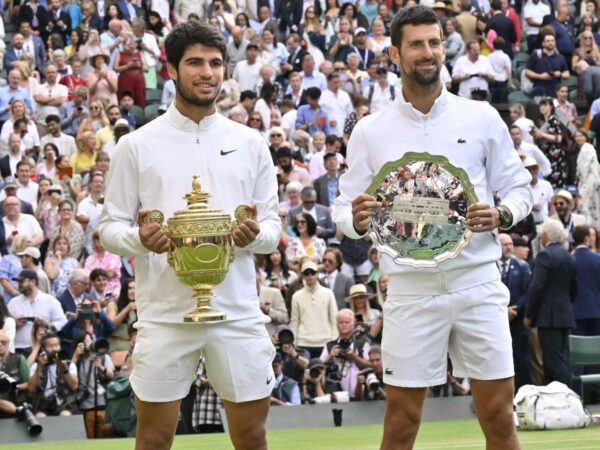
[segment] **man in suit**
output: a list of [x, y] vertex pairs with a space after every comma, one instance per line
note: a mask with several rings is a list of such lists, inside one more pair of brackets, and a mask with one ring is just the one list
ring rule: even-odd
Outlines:
[[28, 21], [24, 21], [19, 24], [18, 32], [23, 35], [23, 50], [34, 58], [34, 66], [39, 73], [43, 73], [46, 59], [46, 53], [45, 46], [41, 38], [31, 32], [31, 25]]
[[77, 268], [70, 273], [68, 277], [68, 284], [67, 288], [58, 298], [62, 308], [65, 313], [70, 312], [75, 313], [77, 305], [81, 304], [89, 287], [89, 274], [85, 269]]
[[304, 58], [308, 53], [301, 46], [302, 41], [300, 37], [297, 33], [292, 33], [287, 37], [286, 44], [290, 53], [286, 63], [281, 65], [282, 77], [287, 78], [291, 72], [302, 72], [302, 62]]
[[289, 210], [290, 223], [294, 223], [296, 215], [306, 212], [314, 217], [317, 225], [316, 235], [326, 241], [335, 235], [335, 230], [331, 216], [328, 207], [316, 203], [316, 192], [313, 186], [305, 186], [300, 193], [302, 204]]
[[316, 198], [317, 204], [329, 207], [333, 206], [337, 192], [339, 180], [339, 161], [336, 153], [329, 152], [324, 155], [324, 166], [327, 172], [327, 173], [315, 179], [313, 185], [316, 192]]
[[600, 276], [600, 255], [591, 250], [593, 243], [589, 225], [582, 225], [574, 228], [573, 233], [573, 237], [576, 248], [574, 254], [577, 270], [577, 296], [573, 304], [573, 308], [576, 324], [576, 328], [572, 334], [588, 336], [600, 336]]
[[345, 298], [350, 294], [350, 289], [354, 284], [354, 280], [340, 271], [343, 263], [343, 254], [338, 248], [332, 247], [328, 247], [324, 253], [323, 264], [324, 273], [322, 277], [322, 282], [333, 291], [336, 299], [338, 310], [339, 310], [349, 307], [346, 303]]
[[14, 132], [9, 135], [8, 142], [8, 153], [0, 159], [0, 175], [4, 178], [16, 175], [17, 165], [23, 158], [23, 154], [21, 150], [21, 136], [17, 133]]
[[19, 60], [21, 56], [24, 51], [23, 48], [24, 38], [22, 34], [16, 33], [11, 40], [11, 44], [8, 49], [4, 55], [3, 60], [3, 65], [5, 70], [10, 71], [13, 67], [11, 62]]
[[517, 41], [517, 36], [515, 26], [512, 20], [505, 15], [502, 11], [501, 0], [492, 0], [491, 5], [493, 13], [488, 22], [486, 31], [493, 30], [501, 37], [505, 40], [505, 45], [503, 51], [508, 55], [511, 60], [514, 59], [513, 46]]
[[527, 328], [537, 327], [538, 335], [542, 351], [545, 383], [558, 381], [570, 386], [568, 351], [568, 340], [569, 330], [575, 327], [575, 323], [572, 304], [577, 296], [576, 265], [574, 258], [562, 245], [565, 239], [563, 225], [559, 221], [552, 219], [547, 219], [542, 225], [541, 243], [544, 248], [535, 258], [533, 273], [528, 292], [528, 297], [526, 303], [524, 324]]
[[71, 32], [71, 18], [69, 13], [61, 10], [61, 0], [48, 0], [48, 10], [45, 15], [43, 25], [40, 29], [42, 38], [45, 43], [50, 35], [56, 33], [62, 36], [63, 42], [67, 42]]
[[529, 343], [528, 332], [523, 323], [525, 304], [530, 277], [530, 271], [527, 263], [518, 259], [513, 256], [513, 241], [509, 234], [503, 233], [499, 235], [502, 248], [502, 254], [499, 264], [502, 282], [506, 285], [510, 293], [510, 299], [508, 309], [508, 316], [512, 341], [513, 356], [515, 371], [515, 391], [525, 384], [530, 384]]

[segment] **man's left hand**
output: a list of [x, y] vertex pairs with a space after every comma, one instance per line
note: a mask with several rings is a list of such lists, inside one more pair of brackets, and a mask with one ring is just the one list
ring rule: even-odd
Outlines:
[[500, 226], [500, 219], [498, 210], [486, 203], [478, 202], [469, 206], [467, 210], [466, 221], [469, 230], [473, 232], [485, 232], [493, 230]]
[[260, 231], [260, 226], [257, 220], [257, 209], [255, 204], [250, 204], [245, 207], [247, 212], [251, 212], [251, 218], [244, 219], [239, 222], [237, 226], [233, 229], [232, 234], [233, 241], [236, 246], [241, 248], [245, 247], [255, 240]]

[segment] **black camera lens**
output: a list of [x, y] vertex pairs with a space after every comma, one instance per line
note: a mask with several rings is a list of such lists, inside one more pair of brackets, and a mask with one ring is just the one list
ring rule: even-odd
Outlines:
[[319, 377], [320, 373], [320, 368], [318, 367], [314, 367], [309, 370], [309, 374], [311, 378], [315, 379]]

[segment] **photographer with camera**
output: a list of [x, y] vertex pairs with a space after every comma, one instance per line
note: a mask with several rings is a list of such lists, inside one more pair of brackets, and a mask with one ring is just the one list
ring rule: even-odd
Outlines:
[[61, 340], [55, 332], [48, 332], [42, 337], [41, 350], [36, 362], [30, 367], [30, 377], [28, 383], [28, 391], [33, 397], [33, 409], [37, 417], [54, 416], [69, 416], [77, 411], [76, 394], [78, 383], [77, 366], [69, 360], [69, 355], [61, 349]]
[[330, 393], [341, 391], [347, 391], [351, 399], [354, 399], [358, 372], [371, 366], [370, 362], [363, 357], [371, 350], [367, 335], [361, 330], [355, 330], [355, 322], [354, 313], [349, 309], [343, 309], [338, 312], [336, 320], [338, 332], [338, 338], [327, 343], [320, 358], [326, 364], [326, 375], [325, 392]]
[[100, 430], [104, 421], [106, 402], [106, 386], [114, 377], [114, 366], [108, 353], [109, 343], [105, 338], [93, 339], [92, 334], [86, 331], [80, 331], [73, 339], [74, 352], [71, 360], [77, 367], [79, 381], [76, 396], [79, 411], [83, 414], [87, 437], [92, 438], [104, 437]]
[[304, 372], [303, 398], [309, 403], [315, 403], [316, 398], [325, 396], [324, 386], [326, 377], [326, 368], [322, 361], [318, 358], [312, 358], [309, 363], [308, 369]]
[[10, 337], [6, 331], [0, 328], [0, 418], [5, 418], [14, 416], [17, 412], [17, 405], [26, 400], [27, 382], [29, 378], [29, 369], [25, 357], [22, 355], [9, 353]]
[[284, 375], [297, 381], [302, 390], [304, 379], [304, 371], [309, 367], [310, 353], [306, 350], [302, 349], [295, 346], [293, 333], [287, 325], [280, 325], [277, 329], [277, 333], [274, 339], [274, 344], [280, 353], [282, 357], [283, 366], [282, 370]]
[[[70, 341], [79, 333], [83, 331], [95, 336], [96, 339], [101, 338], [106, 338], [114, 332], [115, 328], [113, 323], [101, 309], [100, 302], [85, 298], [81, 303], [76, 306], [75, 316], [70, 318], [61, 331], [64, 338]], [[62, 345], [67, 352], [71, 352], [71, 347], [66, 345]]]
[[281, 353], [277, 352], [273, 361], [272, 365], [275, 377], [275, 385], [272, 392], [271, 399], [271, 405], [282, 406], [293, 406], [301, 404], [300, 390], [297, 381], [284, 375], [282, 371], [283, 361]]
[[355, 390], [355, 400], [359, 401], [366, 400], [386, 400], [387, 396], [385, 390], [385, 385], [383, 381], [383, 368], [381, 354], [381, 349], [378, 345], [374, 345], [369, 350], [369, 361], [372, 367], [360, 371], [357, 376], [357, 382]]

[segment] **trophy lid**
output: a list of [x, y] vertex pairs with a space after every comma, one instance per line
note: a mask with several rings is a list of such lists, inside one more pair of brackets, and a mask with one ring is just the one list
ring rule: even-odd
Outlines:
[[226, 219], [230, 219], [229, 215], [224, 213], [222, 209], [214, 208], [215, 209], [209, 207], [208, 200], [211, 196], [208, 192], [202, 190], [199, 175], [194, 175], [192, 182], [192, 191], [186, 194], [183, 198], [187, 203], [187, 209], [176, 211], [172, 220], [182, 220], [206, 218]]

